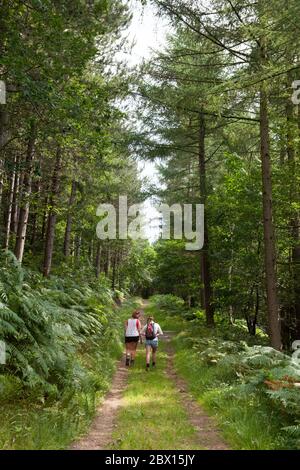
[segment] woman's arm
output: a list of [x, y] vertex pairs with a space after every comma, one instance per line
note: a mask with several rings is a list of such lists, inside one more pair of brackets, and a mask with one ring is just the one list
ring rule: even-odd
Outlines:
[[138, 320], [138, 330], [140, 338], [140, 342], [141, 344], [143, 343], [142, 334], [142, 326], [140, 320]]
[[146, 325], [141, 329], [141, 333], [140, 334], [144, 336], [145, 336], [146, 326]]
[[157, 331], [156, 336], [164, 335], [163, 334], [163, 332], [159, 324], [156, 324], [157, 328]]

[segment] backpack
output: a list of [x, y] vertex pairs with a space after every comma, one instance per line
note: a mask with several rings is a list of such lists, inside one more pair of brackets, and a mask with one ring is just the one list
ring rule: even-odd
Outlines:
[[155, 324], [152, 322], [148, 324], [145, 332], [145, 336], [147, 340], [152, 340], [156, 338], [155, 329]]

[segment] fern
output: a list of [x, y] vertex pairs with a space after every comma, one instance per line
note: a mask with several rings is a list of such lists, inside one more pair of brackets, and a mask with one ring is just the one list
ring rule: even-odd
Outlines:
[[0, 339], [6, 341], [7, 361], [6, 366], [0, 366], [0, 372], [8, 376], [13, 376], [20, 380], [24, 389], [42, 395], [46, 393], [51, 396], [63, 393], [68, 389], [71, 395], [77, 390], [85, 390], [89, 387], [99, 387], [90, 373], [80, 362], [80, 351], [90, 351], [97, 357], [99, 346], [105, 348], [112, 331], [119, 323], [112, 315], [113, 295], [107, 286], [87, 285], [78, 286], [75, 280], [54, 278], [45, 281], [39, 274], [24, 270], [11, 253], [1, 253], [3, 267], [0, 271]]

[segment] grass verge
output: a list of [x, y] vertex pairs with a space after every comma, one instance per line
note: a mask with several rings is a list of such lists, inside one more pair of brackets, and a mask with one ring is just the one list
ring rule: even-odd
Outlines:
[[[176, 312], [160, 307], [159, 302], [153, 299], [147, 309], [147, 313], [152, 314], [165, 330], [172, 330], [176, 332], [173, 341], [175, 356], [174, 364], [178, 374], [185, 379], [193, 396], [208, 412], [216, 417], [225, 440], [235, 449], [248, 450], [293, 449], [300, 448], [298, 418], [299, 412], [299, 390], [283, 389], [272, 392], [266, 387], [265, 380], [297, 373], [290, 363], [290, 359], [264, 346], [265, 340], [261, 338], [249, 338], [246, 332], [234, 327], [219, 325], [214, 329], [209, 329], [199, 320], [187, 321]], [[298, 398], [294, 395], [298, 391]]]
[[137, 299], [127, 300], [116, 313], [119, 318], [119, 334], [120, 341], [105, 341], [105, 344], [99, 345], [99, 352], [96, 357], [90, 354], [81, 353], [80, 360], [84, 367], [92, 371], [95, 386], [77, 392], [73, 390], [69, 395], [67, 390], [59, 400], [50, 400], [45, 397], [37, 399], [29, 396], [22, 398], [19, 391], [14, 396], [15, 389], [4, 400], [0, 400], [1, 412], [0, 443], [0, 449], [23, 450], [45, 450], [50, 449], [57, 450], [67, 448], [71, 442], [86, 432], [95, 414], [97, 406], [110, 385], [115, 368], [116, 360], [121, 357], [123, 347], [121, 340], [123, 333], [122, 321], [137, 304]]

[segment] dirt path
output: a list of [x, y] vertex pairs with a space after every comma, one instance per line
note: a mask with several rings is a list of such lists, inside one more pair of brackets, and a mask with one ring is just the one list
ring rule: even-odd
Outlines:
[[117, 415], [123, 404], [122, 396], [127, 383], [128, 370], [124, 364], [124, 357], [118, 364], [117, 370], [114, 376], [110, 390], [99, 408], [93, 423], [88, 434], [70, 447], [73, 450], [103, 450], [109, 445], [112, 439], [112, 434], [116, 424]]
[[[125, 354], [117, 365], [117, 369], [113, 379], [110, 391], [107, 394], [99, 407], [95, 418], [88, 434], [73, 444], [70, 448], [72, 450], [103, 450], [108, 447], [112, 440], [112, 434], [117, 424], [116, 423], [118, 413], [124, 405], [123, 394], [127, 384], [128, 370], [125, 365]], [[145, 300], [140, 309], [142, 309], [149, 303]]]
[[[112, 435], [117, 425], [117, 418], [119, 412], [125, 404], [123, 397], [123, 393], [127, 385], [128, 370], [124, 364], [124, 357], [118, 364], [111, 388], [99, 408], [96, 416], [88, 434], [70, 447], [73, 450], [102, 450], [109, 447], [113, 439]], [[172, 336], [172, 332], [164, 332], [164, 339], [168, 356], [167, 368], [165, 372], [167, 376], [175, 385], [181, 395], [181, 404], [185, 409], [191, 423], [198, 432], [197, 439], [200, 447], [210, 450], [224, 450], [228, 448], [219, 433], [215, 422], [213, 418], [207, 415], [204, 411], [188, 392], [187, 383], [176, 374], [173, 362], [174, 352], [170, 342]], [[144, 301], [140, 309], [145, 308], [149, 302]], [[145, 320], [144, 311], [141, 319]]]
[[229, 448], [222, 438], [218, 430], [217, 425], [214, 419], [206, 414], [202, 408], [194, 399], [188, 391], [188, 388], [186, 382], [178, 376], [175, 370], [173, 362], [174, 352], [170, 342], [172, 337], [172, 331], [164, 331], [164, 337], [168, 358], [166, 373], [169, 378], [174, 382], [181, 395], [181, 402], [186, 411], [190, 421], [198, 433], [198, 441], [200, 446], [207, 450], [229, 450]]

